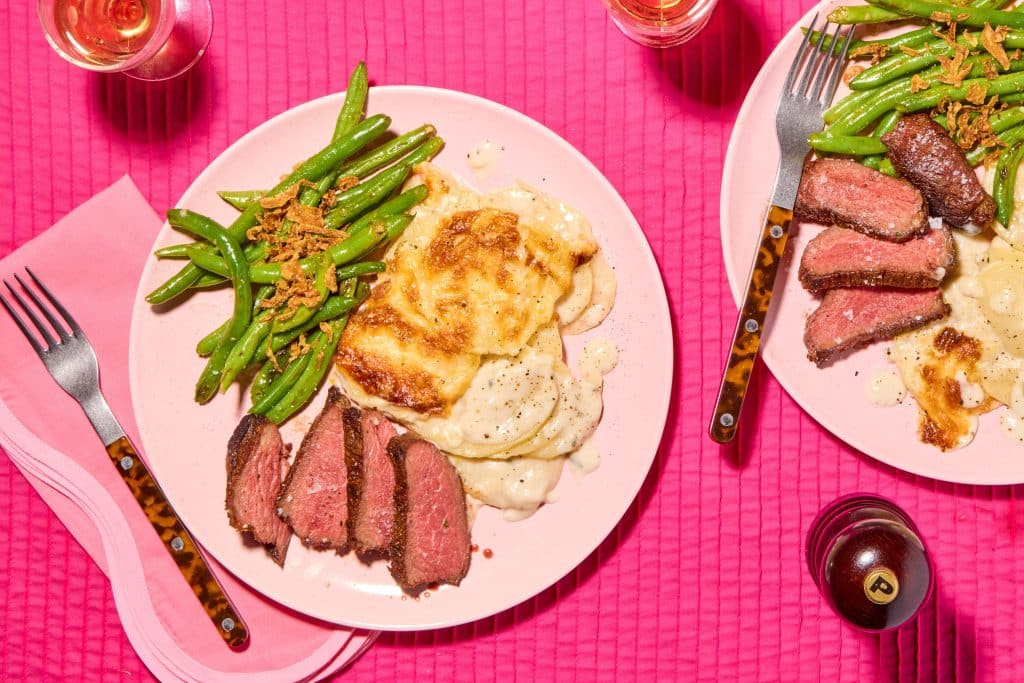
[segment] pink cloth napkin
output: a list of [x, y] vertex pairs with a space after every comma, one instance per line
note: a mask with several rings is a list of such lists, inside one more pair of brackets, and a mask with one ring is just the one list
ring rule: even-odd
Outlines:
[[[214, 562], [212, 567], [250, 629], [251, 643], [242, 653], [232, 652], [224, 644], [107, 457], [103, 446], [77, 404], [56, 385], [17, 328], [7, 322], [0, 324], [0, 347], [6, 350], [5, 370], [0, 379], [0, 439], [29, 481], [104, 572], [112, 575], [100, 533], [81, 509], [81, 503], [45, 484], [25, 464], [31, 457], [58, 468], [63, 454], [75, 462], [66, 463], [66, 471], [80, 465], [79, 483], [93, 477], [119, 507], [140, 556], [148, 603], [131, 605], [142, 614], [156, 616], [150, 622], [142, 618], [143, 627], [166, 631], [132, 636], [139, 622], [127, 623], [124, 606], [118, 605], [128, 635], [151, 671], [160, 678], [206, 680], [244, 675], [244, 680], [287, 681], [323, 677], [352, 660], [353, 652], [372, 642], [374, 634], [355, 632], [306, 618], [276, 604], [245, 587]], [[161, 222], [127, 175], [2, 261], [4, 277], [30, 266], [72, 313], [93, 344], [99, 360], [102, 388], [116, 416], [144, 455], [146, 450], [138, 440], [128, 390], [127, 366], [130, 313], [139, 275]], [[166, 643], [166, 647], [141, 646], [142, 641]], [[223, 466], [214, 458], [210, 467]]]

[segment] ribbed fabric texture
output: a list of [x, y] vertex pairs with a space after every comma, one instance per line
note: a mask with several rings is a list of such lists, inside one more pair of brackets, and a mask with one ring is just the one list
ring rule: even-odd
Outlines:
[[[341, 678], [352, 681], [662, 681], [1011, 681], [1024, 679], [1018, 557], [1024, 556], [1024, 512], [1015, 501], [1024, 488], [954, 486], [902, 474], [850, 450], [801, 412], [762, 367], [756, 374], [739, 448], [722, 450], [704, 435], [735, 313], [722, 268], [718, 224], [721, 169], [730, 130], [743, 97], [768, 52], [811, 3], [722, 0], [705, 31], [681, 48], [661, 52], [638, 47], [619, 34], [598, 0], [567, 2], [469, 0], [317, 3], [298, 0], [213, 1], [217, 28], [207, 57], [186, 77], [166, 84], [148, 84], [87, 73], [62, 62], [45, 43], [32, 3], [12, 3], [0, 16], [0, 102], [0, 187], [8, 205], [0, 237], [0, 254], [9, 252], [127, 171], [158, 211], [170, 206], [211, 159], [257, 123], [311, 98], [342, 89], [353, 63], [366, 59], [373, 83], [433, 85], [471, 92], [514, 107], [551, 127], [594, 161], [628, 202], [649, 238], [670, 294], [677, 345], [677, 384], [664, 441], [647, 483], [619, 526], [591, 557], [557, 585], [506, 613], [462, 627], [433, 632], [387, 635]], [[0, 457], [0, 680], [149, 681], [150, 677], [123, 635], [105, 579], [6, 459]], [[908, 627], [883, 636], [862, 635], [839, 623], [820, 599], [803, 565], [803, 539], [816, 511], [842, 493], [878, 491], [902, 504], [930, 543], [937, 571], [936, 599]]]

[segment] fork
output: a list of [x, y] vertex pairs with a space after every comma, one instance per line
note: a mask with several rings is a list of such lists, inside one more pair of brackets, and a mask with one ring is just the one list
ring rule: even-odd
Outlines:
[[[13, 277], [35, 305], [35, 310], [9, 281], [3, 280], [10, 295], [34, 326], [38, 334], [34, 334], [9, 301], [0, 293], [0, 301], [29, 342], [59, 386], [79, 403], [104, 445], [113, 463], [225, 642], [232, 648], [241, 648], [248, 640], [248, 628], [235, 610], [186, 529], [113, 414], [100, 389], [97, 357], [88, 339], [73, 317], [27, 266], [26, 271], [49, 305], [15, 273]], [[37, 316], [36, 309], [46, 318], [49, 327]], [[56, 318], [54, 310], [63, 318], [64, 324]]]
[[[816, 13], [787, 74], [777, 108], [776, 125], [781, 154], [775, 186], [734, 333], [731, 351], [725, 367], [709, 432], [713, 440], [725, 444], [735, 436], [740, 414], [758, 351], [778, 269], [785, 250], [804, 161], [810, 148], [807, 138], [824, 127], [823, 113], [833, 99], [855, 26], [851, 25], [842, 40], [841, 26], [837, 25], [829, 36], [829, 21], [825, 22], [816, 43], [811, 43], [819, 17]], [[825, 48], [826, 36], [830, 41]]]

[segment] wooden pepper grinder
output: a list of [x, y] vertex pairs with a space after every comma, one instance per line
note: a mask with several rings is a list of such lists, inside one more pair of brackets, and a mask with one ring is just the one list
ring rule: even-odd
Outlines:
[[807, 561], [812, 578], [826, 601], [839, 616], [858, 628], [871, 631], [880, 631], [897, 627], [913, 617], [932, 592], [933, 573], [925, 545], [916, 527], [906, 514], [891, 501], [869, 494], [856, 494], [838, 499], [819, 513], [807, 536]]

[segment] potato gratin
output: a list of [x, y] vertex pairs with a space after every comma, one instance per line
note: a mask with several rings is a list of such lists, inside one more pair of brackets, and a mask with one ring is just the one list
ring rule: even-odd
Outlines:
[[508, 520], [529, 516], [545, 501], [560, 477], [565, 458], [578, 451], [597, 426], [602, 412], [602, 374], [615, 365], [613, 346], [592, 343], [585, 352], [581, 379], [574, 376], [564, 361], [561, 334], [580, 333], [601, 323], [613, 305], [616, 286], [613, 272], [602, 257], [587, 221], [579, 212], [556, 199], [523, 184], [482, 196], [434, 166], [424, 163], [411, 183], [425, 182], [430, 191], [407, 230], [386, 254], [387, 270], [364, 305], [351, 317], [340, 342], [336, 367], [346, 394], [364, 407], [378, 409], [435, 444], [450, 456], [472, 497], [503, 510]]

